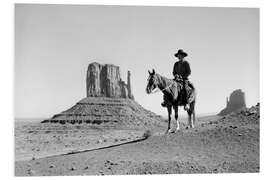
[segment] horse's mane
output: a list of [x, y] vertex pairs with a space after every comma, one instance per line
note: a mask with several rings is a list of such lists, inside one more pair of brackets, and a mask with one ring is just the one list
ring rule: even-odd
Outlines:
[[156, 72], [157, 79], [161, 82], [166, 84], [170, 83], [169, 84], [176, 82], [172, 79], [170, 79], [157, 73]]
[[155, 74], [159, 83], [162, 84], [163, 88], [168, 87], [170, 88], [168, 89], [179, 87], [181, 89], [183, 88], [182, 84], [177, 82], [173, 79], [170, 79], [157, 73]]

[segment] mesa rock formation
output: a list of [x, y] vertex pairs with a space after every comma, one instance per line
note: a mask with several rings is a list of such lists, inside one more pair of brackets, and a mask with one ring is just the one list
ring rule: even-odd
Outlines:
[[245, 97], [245, 93], [240, 89], [238, 89], [234, 91], [230, 94], [229, 100], [227, 96], [226, 101], [226, 107], [217, 115], [222, 115], [220, 116], [226, 115], [239, 110], [243, 108], [246, 108]]
[[69, 123], [73, 124], [78, 123], [84, 123], [119, 127], [123, 126], [136, 128], [154, 126], [158, 126], [162, 121], [162, 117], [150, 111], [145, 109], [134, 100], [131, 87], [131, 74], [128, 70], [127, 83], [120, 79], [120, 67], [110, 64], [101, 65], [97, 62], [89, 64], [87, 71], [86, 84], [87, 97], [81, 100], [69, 109], [53, 116], [52, 118], [42, 121], [43, 124], [47, 122], [64, 124]]
[[97, 97], [88, 97], [83, 99], [67, 110], [53, 116], [51, 119], [45, 120], [43, 122], [59, 123], [64, 124], [68, 123], [73, 124], [78, 124], [85, 123], [97, 125], [105, 125], [118, 127], [122, 126], [127, 127], [139, 127], [158, 126], [162, 120], [161, 121], [161, 117], [152, 112], [147, 110], [140, 105], [132, 99], [119, 98]]

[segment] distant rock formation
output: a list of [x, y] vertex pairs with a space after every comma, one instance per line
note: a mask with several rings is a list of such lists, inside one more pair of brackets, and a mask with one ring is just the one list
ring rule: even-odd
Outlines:
[[245, 93], [240, 89], [238, 89], [234, 91], [230, 94], [229, 101], [227, 96], [226, 101], [226, 107], [217, 115], [222, 115], [220, 116], [226, 115], [230, 113], [234, 112], [243, 108], [246, 108], [245, 97]]
[[121, 98], [127, 98], [134, 99], [131, 88], [131, 78], [130, 80], [131, 74], [129, 70], [128, 72], [128, 76], [127, 80], [128, 84], [127, 84], [121, 79], [120, 74], [120, 67], [111, 64], [107, 64], [103, 65], [96, 62], [89, 64], [87, 72], [86, 83], [87, 97], [100, 97]]
[[59, 123], [64, 124], [68, 123], [75, 124], [85, 123], [109, 127], [113, 126], [116, 127], [143, 128], [147, 128], [160, 126], [160, 124], [164, 123], [162, 117], [150, 111], [145, 109], [134, 100], [131, 87], [131, 74], [128, 70], [127, 81], [127, 85], [120, 77], [120, 70], [119, 66], [108, 64], [102, 65], [96, 62], [89, 64], [87, 71], [86, 85], [87, 97], [84, 98], [69, 109], [53, 116], [52, 118], [42, 121], [42, 123]]
[[131, 73], [132, 72], [128, 71], [127, 80], [127, 84], [128, 96], [130, 99], [134, 99], [134, 97], [131, 90]]

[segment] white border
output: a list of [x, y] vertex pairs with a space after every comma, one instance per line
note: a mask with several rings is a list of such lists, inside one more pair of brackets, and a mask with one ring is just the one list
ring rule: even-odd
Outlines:
[[[14, 174], [14, 161], [13, 154], [14, 150], [13, 121], [13, 101], [14, 60], [14, 3], [38, 3], [61, 4], [90, 4], [123, 5], [140, 5], [163, 6], [178, 6], [223, 7], [256, 7], [260, 8], [261, 17], [260, 22], [260, 34], [261, 38], [260, 45], [260, 52], [261, 56], [260, 65], [260, 86], [261, 110], [261, 143], [260, 147], [261, 151], [260, 155], [261, 159], [260, 173], [252, 174], [219, 174], [211, 175], [207, 174], [199, 175], [189, 175], [185, 174], [181, 175], [173, 175], [129, 176], [107, 176], [103, 177], [99, 176], [76, 177], [72, 176], [52, 177], [44, 177], [41, 179], [71, 179], [75, 178], [84, 179], [95, 178], [99, 179], [110, 178], [119, 180], [128, 178], [131, 179], [141, 178], [145, 179], [152, 178], [183, 178], [196, 179], [201, 178], [210, 180], [213, 179], [225, 179], [232, 178], [238, 179], [242, 178], [245, 179], [266, 178], [270, 175], [267, 160], [270, 160], [269, 155], [269, 139], [270, 137], [268, 128], [270, 119], [267, 111], [270, 107], [268, 102], [270, 89], [269, 88], [269, 64], [270, 59], [269, 54], [269, 32], [270, 34], [269, 21], [270, 14], [269, 3], [265, 0], [213, 0], [209, 1], [203, 0], [184, 0], [180, 1], [174, 0], [159, 1], [141, 0], [78, 0], [30, 0], [26, 1], [22, 0], [2, 0], [0, 6], [0, 14], [1, 33], [0, 44], [1, 60], [0, 71], [1, 73], [0, 78], [1, 89], [0, 93], [1, 107], [1, 128], [0, 133], [1, 141], [1, 152], [0, 175], [1, 179], [15, 179]], [[31, 179], [39, 179], [39, 177], [35, 177]], [[28, 179], [27, 177], [19, 179]]]

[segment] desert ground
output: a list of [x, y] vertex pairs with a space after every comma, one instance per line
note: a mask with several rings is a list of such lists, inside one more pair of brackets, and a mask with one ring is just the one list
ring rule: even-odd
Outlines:
[[69, 124], [65, 125], [57, 124], [51, 124], [49, 123], [43, 124], [39, 122], [21, 122], [15, 124], [15, 160], [18, 161], [35, 159], [57, 155], [74, 153], [78, 152], [106, 147], [121, 144], [132, 141], [136, 141], [144, 139], [145, 130], [141, 129], [114, 128], [110, 127], [102, 126], [98, 126], [86, 124], [79, 124], [75, 125]]
[[[166, 128], [166, 121], [162, 128], [152, 129], [147, 131], [130, 129], [116, 129], [112, 130], [104, 128], [95, 128], [85, 125], [48, 125], [32, 124], [15, 126], [15, 176], [48, 176], [71, 175], [108, 175], [131, 174], [168, 174], [191, 173], [229, 173], [252, 172], [259, 172], [260, 167], [259, 160], [259, 112], [246, 113], [242, 111], [225, 116], [209, 116], [197, 118], [195, 129], [186, 129], [186, 120], [182, 120], [182, 125], [181, 130], [174, 133], [165, 134]], [[175, 122], [171, 125], [175, 128]]]

